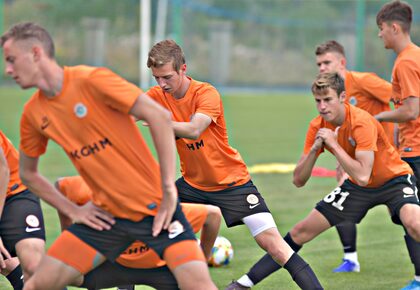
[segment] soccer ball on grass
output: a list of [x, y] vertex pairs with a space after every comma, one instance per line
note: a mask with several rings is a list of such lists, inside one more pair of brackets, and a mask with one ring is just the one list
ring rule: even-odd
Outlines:
[[208, 262], [209, 266], [216, 267], [220, 267], [229, 264], [233, 257], [234, 251], [233, 253], [233, 248], [230, 242], [227, 238], [220, 236], [218, 236], [215, 241], [215, 243], [213, 247], [211, 252], [211, 256]]

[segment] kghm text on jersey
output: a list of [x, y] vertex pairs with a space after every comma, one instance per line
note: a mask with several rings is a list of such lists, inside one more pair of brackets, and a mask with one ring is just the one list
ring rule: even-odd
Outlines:
[[109, 139], [106, 137], [103, 139], [98, 141], [93, 143], [93, 144], [86, 145], [79, 149], [70, 152], [70, 156], [73, 158], [77, 159], [81, 159], [82, 157], [86, 157], [90, 155], [95, 154], [103, 150], [108, 146], [112, 146], [112, 144]]
[[195, 149], [199, 150], [202, 147], [204, 147], [204, 142], [205, 141], [201, 140], [198, 142], [187, 144], [186, 145], [189, 150], [197, 150]]

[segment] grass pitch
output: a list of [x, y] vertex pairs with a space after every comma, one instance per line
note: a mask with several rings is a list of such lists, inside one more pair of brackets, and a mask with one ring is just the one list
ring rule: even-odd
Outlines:
[[[381, 206], [370, 211], [366, 217], [358, 227], [358, 249], [361, 273], [333, 274], [332, 270], [341, 262], [342, 249], [335, 229], [328, 230], [302, 248], [300, 254], [313, 268], [325, 289], [345, 289], [370, 290], [399, 289], [413, 278], [413, 267], [409, 259], [403, 238], [403, 229], [392, 224], [385, 207]], [[317, 115], [313, 99], [309, 93], [254, 94], [227, 95], [223, 97], [229, 133], [230, 143], [239, 150], [248, 165], [277, 162], [294, 163], [298, 160], [302, 150], [306, 131], [309, 121]], [[335, 180], [331, 178], [312, 178], [304, 188], [298, 189], [292, 185], [292, 174], [256, 174], [251, 177], [265, 198], [280, 230], [283, 235], [297, 222], [304, 218], [320, 199], [335, 188]], [[242, 226], [228, 229], [223, 224], [220, 233], [232, 242], [234, 249], [234, 258], [228, 267], [210, 269], [211, 276], [221, 290], [233, 279], [237, 279], [251, 267], [264, 253], [252, 239], [246, 227]], [[1, 104], [0, 111], [0, 128], [18, 147], [19, 137], [19, 121], [23, 105], [32, 92], [4, 86], [0, 91]], [[40, 171], [52, 181], [61, 176], [72, 175], [76, 173], [73, 167], [59, 146], [50, 142], [47, 154], [41, 158]], [[280, 270], [253, 288], [257, 290], [299, 289], [285, 270]], [[50, 206], [43, 204], [47, 230], [47, 247], [59, 235], [59, 227], [56, 212]], [[336, 162], [326, 153], [316, 165], [334, 168]], [[0, 289], [12, 289], [3, 276], [0, 280]], [[147, 129], [141, 128], [150, 143]], [[138, 285], [136, 289], [151, 289]]]

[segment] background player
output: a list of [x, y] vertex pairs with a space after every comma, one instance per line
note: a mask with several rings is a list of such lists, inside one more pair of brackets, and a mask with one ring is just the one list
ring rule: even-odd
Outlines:
[[[122, 285], [128, 283], [141, 284], [145, 284], [160, 290], [178, 289], [176, 281], [164, 262], [153, 250], [148, 248], [144, 243], [137, 241], [126, 249], [122, 255], [117, 259], [117, 263], [105, 262], [96, 269], [92, 271], [75, 283], [76, 286], [91, 289], [107, 288]], [[201, 231], [200, 236], [201, 245], [207, 261], [211, 255], [211, 251], [219, 230], [221, 219], [221, 213], [219, 208], [211, 205], [193, 204], [182, 204], [183, 211], [187, 219], [191, 225], [195, 233]], [[56, 188], [70, 200], [79, 205], [84, 205], [92, 199], [91, 191], [80, 176], [60, 178], [55, 184]], [[63, 230], [71, 225], [71, 220], [66, 216], [58, 212], [61, 224]], [[124, 289], [134, 289], [133, 285], [123, 287]]]
[[[402, 158], [405, 161], [411, 166], [417, 178], [417, 186], [419, 189], [420, 183], [420, 125], [419, 108], [420, 86], [420, 48], [411, 41], [410, 32], [412, 20], [412, 9], [406, 2], [394, 1], [383, 6], [377, 15], [377, 24], [379, 28], [379, 36], [382, 40], [386, 49], [392, 49], [397, 55], [392, 74], [392, 100], [395, 106], [395, 110], [391, 111], [381, 112], [375, 116], [377, 120], [399, 123], [399, 151]], [[408, 290], [413, 289], [420, 290], [420, 243], [413, 240], [411, 236], [406, 233], [405, 238], [407, 247], [412, 261], [415, 267], [415, 277], [407, 286], [401, 289]]]
[[[40, 261], [44, 253], [45, 241], [45, 230], [42, 211], [39, 198], [29, 191], [19, 178], [19, 154], [7, 137], [0, 130], [0, 240], [0, 264], [1, 272], [10, 282], [15, 289], [23, 289], [22, 270], [25, 279], [28, 279], [32, 275]], [[14, 256], [19, 258], [22, 269], [19, 265], [19, 261], [10, 257]]]

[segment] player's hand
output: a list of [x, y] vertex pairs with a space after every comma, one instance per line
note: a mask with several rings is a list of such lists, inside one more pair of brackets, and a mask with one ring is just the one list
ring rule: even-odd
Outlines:
[[323, 144], [323, 139], [319, 137], [316, 137], [314, 144], [312, 146], [311, 150], [315, 152], [317, 152], [322, 148], [324, 143]]
[[0, 239], [0, 253], [1, 251], [0, 260], [0, 268], [5, 270], [6, 266], [5, 260], [10, 259], [11, 259], [11, 256], [7, 249], [5, 247], [2, 241], [1, 236]]
[[82, 206], [78, 206], [76, 213], [71, 217], [74, 223], [79, 223], [84, 224], [96, 230], [107, 230], [111, 229], [111, 226], [116, 222], [111, 214], [95, 205], [90, 201]]
[[317, 133], [316, 138], [321, 138], [326, 145], [330, 147], [333, 147], [337, 142], [337, 137], [339, 126], [335, 131], [335, 132], [330, 129], [326, 128], [321, 128]]
[[174, 183], [170, 188], [164, 189], [163, 199], [156, 215], [154, 219], [152, 230], [152, 234], [155, 238], [163, 229], [167, 230], [172, 220], [173, 215], [175, 211], [178, 197], [176, 188]]

